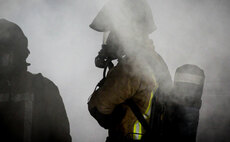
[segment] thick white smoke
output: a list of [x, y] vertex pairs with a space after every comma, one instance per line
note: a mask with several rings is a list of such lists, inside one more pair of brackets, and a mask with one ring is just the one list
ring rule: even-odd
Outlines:
[[[82, 1], [78, 0], [68, 0], [64, 1], [60, 0], [22, 0], [18, 1], [12, 0], [0, 0], [0, 18], [5, 18], [18, 24], [23, 30], [29, 41], [29, 48], [31, 53], [27, 61], [31, 63], [29, 70], [34, 73], [41, 72], [45, 76], [54, 81], [59, 88], [65, 104], [71, 127], [71, 134], [74, 141], [84, 142], [97, 141], [104, 141], [106, 136], [106, 130], [100, 127], [96, 122], [89, 114], [87, 108], [87, 99], [92, 92], [96, 84], [102, 78], [102, 70], [94, 67], [94, 59], [101, 47], [102, 41], [102, 33], [96, 32], [89, 28], [89, 25], [102, 7], [108, 0], [86, 0]], [[230, 58], [229, 40], [230, 22], [229, 14], [230, 10], [230, 2], [227, 0], [192, 0], [173, 0], [175, 1], [168, 0], [164, 1], [158, 0], [148, 0], [153, 12], [154, 19], [157, 29], [151, 36], [154, 41], [156, 51], [162, 55], [168, 66], [173, 77], [176, 68], [186, 63], [195, 64], [204, 69], [206, 76], [206, 83], [203, 98], [203, 103], [200, 114], [200, 121], [198, 133], [198, 141], [229, 141], [228, 133], [230, 129], [230, 116], [229, 107], [230, 97], [229, 95], [230, 75], [229, 76], [230, 66], [229, 62]]]

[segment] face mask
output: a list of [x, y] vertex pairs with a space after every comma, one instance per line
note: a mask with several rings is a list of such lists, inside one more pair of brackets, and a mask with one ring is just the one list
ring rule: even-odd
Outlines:
[[9, 72], [12, 71], [13, 67], [13, 60], [14, 62], [13, 53], [11, 52], [7, 52], [9, 53], [0, 53], [0, 74], [4, 74]]
[[95, 63], [96, 67], [103, 68], [104, 68], [109, 65], [111, 61], [117, 59], [118, 59], [119, 48], [120, 48], [118, 40], [116, 40], [115, 36], [109, 32], [104, 32], [103, 39], [102, 49], [99, 51], [98, 55], [95, 59]]

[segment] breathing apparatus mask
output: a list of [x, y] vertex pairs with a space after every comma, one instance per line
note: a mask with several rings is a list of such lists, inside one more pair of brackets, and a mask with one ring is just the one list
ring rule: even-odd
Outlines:
[[114, 34], [110, 32], [104, 32], [103, 37], [103, 41], [102, 48], [99, 52], [95, 59], [95, 66], [99, 68], [106, 68], [108, 67], [109, 69], [113, 67], [114, 66], [112, 62], [114, 60], [118, 59], [124, 55], [123, 51], [122, 53], [121, 45], [119, 45], [119, 41], [115, 35], [116, 34]]
[[103, 39], [102, 49], [99, 52], [95, 59], [95, 66], [99, 68], [103, 68], [104, 69], [103, 73], [103, 77], [100, 82], [96, 85], [95, 90], [96, 91], [98, 87], [100, 88], [104, 83], [106, 77], [107, 69], [108, 68], [109, 70], [114, 67], [114, 65], [112, 61], [115, 60], [119, 59], [125, 56], [124, 52], [120, 43], [116, 35], [117, 34], [115, 34], [111, 32], [104, 32]]

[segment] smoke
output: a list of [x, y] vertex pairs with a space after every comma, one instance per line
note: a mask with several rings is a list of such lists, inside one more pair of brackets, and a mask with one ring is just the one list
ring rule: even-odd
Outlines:
[[[28, 39], [31, 53], [27, 61], [32, 64], [28, 69], [34, 73], [41, 72], [45, 76], [52, 80], [58, 86], [64, 101], [70, 122], [73, 141], [87, 142], [92, 141], [104, 141], [106, 136], [106, 130], [98, 126], [97, 122], [89, 115], [87, 108], [87, 101], [88, 97], [92, 92], [95, 86], [102, 76], [102, 71], [94, 66], [94, 59], [101, 47], [103, 33], [96, 32], [89, 28], [89, 25], [107, 0], [97, 0], [93, 1], [87, 0], [81, 1], [77, 0], [73, 1], [69, 0], [64, 1], [60, 0], [22, 0], [18, 1], [12, 0], [0, 0], [0, 18], [5, 18], [18, 24], [23, 30]], [[230, 99], [229, 92], [230, 78], [229, 73], [230, 69], [229, 58], [230, 60], [229, 52], [230, 38], [229, 31], [230, 20], [229, 15], [230, 9], [230, 2], [227, 0], [215, 0], [211, 1], [207, 0], [183, 0], [165, 1], [157, 0], [151, 1], [149, 0], [157, 30], [151, 34], [150, 38], [154, 40], [155, 49], [165, 60], [173, 77], [177, 67], [187, 63], [199, 65], [205, 72], [206, 78], [204, 91], [202, 99], [203, 103], [200, 113], [200, 120], [198, 132], [198, 141], [229, 141], [228, 133], [230, 129], [230, 118], [229, 105]]]
[[[173, 76], [175, 68], [186, 63], [195, 64], [201, 67], [205, 72], [206, 77], [204, 91], [202, 99], [202, 107], [200, 113], [200, 121], [198, 131], [198, 141], [229, 141], [228, 131], [230, 127], [229, 123], [230, 117], [230, 113], [228, 109], [230, 100], [228, 87], [230, 82], [228, 72], [230, 67], [228, 62], [229, 58], [229, 45], [228, 34], [229, 29], [228, 25], [230, 21], [228, 15], [230, 11], [229, 2], [224, 0], [220, 1], [210, 1], [204, 0], [200, 1], [176, 1], [164, 3], [157, 0], [153, 9], [158, 29], [153, 36], [156, 48], [159, 51], [166, 61]], [[158, 7], [159, 3], [163, 7]]]

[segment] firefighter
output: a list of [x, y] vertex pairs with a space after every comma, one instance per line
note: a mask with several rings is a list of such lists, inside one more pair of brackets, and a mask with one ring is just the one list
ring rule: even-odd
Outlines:
[[26, 61], [26, 59], [30, 53], [27, 47], [28, 42], [26, 37], [20, 27], [14, 23], [11, 22], [4, 19], [0, 19], [0, 141], [5, 142], [71, 142], [71, 139], [68, 120], [62, 99], [60, 95], [57, 87], [53, 82], [39, 74], [32, 74], [26, 70], [29, 65]]
[[[150, 118], [152, 99], [156, 94], [157, 90], [160, 90], [161, 94], [166, 94], [170, 92], [172, 84], [171, 77], [167, 66], [159, 54], [155, 51], [153, 43], [149, 36], [155, 29], [154, 23], [151, 10], [149, 6], [145, 0], [110, 0], [102, 9], [95, 18], [90, 26], [93, 29], [100, 32], [104, 32], [104, 42], [98, 56], [95, 59], [96, 66], [102, 68], [110, 68], [107, 75], [100, 82], [90, 98], [88, 104], [88, 108], [90, 113], [98, 122], [103, 128], [108, 129], [108, 133], [107, 142], [112, 142], [143, 141], [145, 135], [147, 131], [142, 125], [140, 121], [137, 118], [127, 102], [131, 101], [135, 103], [147, 122], [149, 122]], [[118, 63], [113, 68], [112, 60], [114, 60], [117, 59]], [[164, 97], [160, 95], [159, 100], [162, 100]]]

